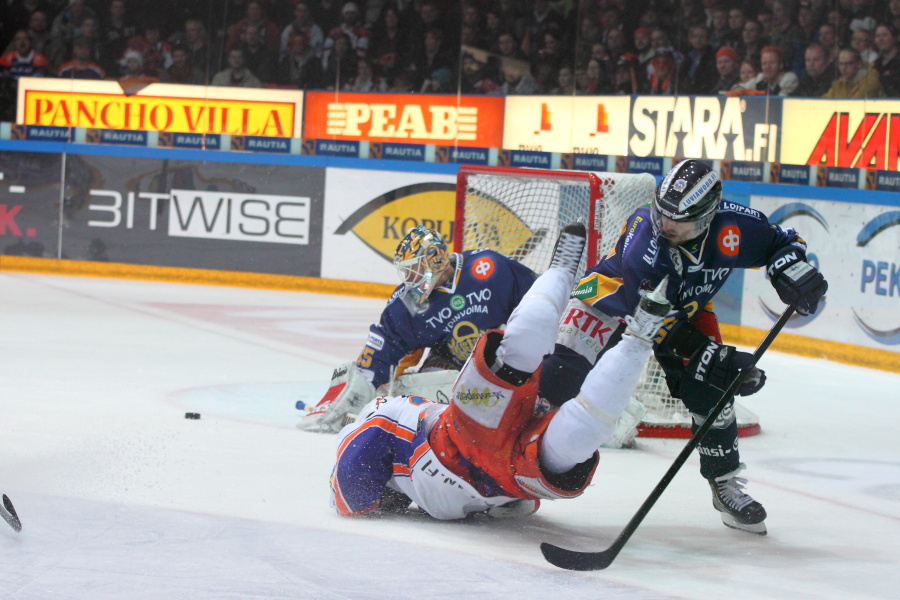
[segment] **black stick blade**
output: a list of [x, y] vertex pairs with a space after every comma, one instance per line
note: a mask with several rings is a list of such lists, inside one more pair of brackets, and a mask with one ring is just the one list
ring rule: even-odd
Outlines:
[[15, 531], [19, 533], [22, 529], [22, 525], [11, 501], [4, 493], [2, 499], [3, 505], [5, 509], [5, 512], [0, 514]]
[[582, 552], [565, 549], [548, 543], [542, 543], [540, 548], [546, 560], [553, 565], [564, 569], [578, 571], [589, 571], [606, 569], [614, 560], [618, 553], [615, 547], [599, 552]]

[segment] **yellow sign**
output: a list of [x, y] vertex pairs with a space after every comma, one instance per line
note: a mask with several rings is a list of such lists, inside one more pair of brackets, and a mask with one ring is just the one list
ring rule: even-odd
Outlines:
[[885, 170], [900, 170], [900, 102], [887, 100], [800, 100], [786, 99], [783, 105], [783, 139], [781, 162], [789, 164], [800, 164]]
[[116, 82], [59, 81], [25, 78], [19, 89], [18, 123], [30, 125], [172, 132], [282, 137], [299, 137], [302, 111], [302, 92], [288, 92], [281, 90], [249, 90], [241, 88], [213, 88], [159, 84], [150, 84], [135, 94], [126, 95]]
[[503, 135], [503, 148], [509, 150], [524, 150], [589, 154], [622, 155], [627, 154], [627, 141], [630, 111], [630, 97], [625, 96], [605, 97], [601, 96], [579, 97], [539, 96], [508, 96], [506, 100]]

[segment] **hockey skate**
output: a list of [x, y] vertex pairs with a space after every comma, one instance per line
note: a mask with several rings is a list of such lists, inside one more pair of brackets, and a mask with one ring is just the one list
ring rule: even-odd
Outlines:
[[549, 268], [559, 268], [577, 278], [579, 274], [579, 268], [586, 243], [587, 234], [585, 224], [578, 222], [573, 222], [566, 225], [562, 230], [557, 240]]
[[652, 342], [658, 331], [662, 325], [665, 318], [671, 310], [672, 304], [666, 299], [666, 291], [668, 283], [668, 276], [665, 276], [653, 291], [642, 296], [638, 306], [633, 315], [624, 317], [627, 327], [625, 333], [644, 340]]
[[725, 475], [709, 480], [713, 496], [713, 506], [720, 512], [723, 523], [728, 527], [760, 535], [766, 535], [767, 531], [764, 521], [767, 515], [763, 506], [742, 490], [748, 480], [736, 476], [747, 467], [742, 462], [737, 469]]

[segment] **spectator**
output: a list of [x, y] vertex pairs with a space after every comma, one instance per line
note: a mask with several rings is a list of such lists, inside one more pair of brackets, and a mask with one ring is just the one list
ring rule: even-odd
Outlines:
[[520, 40], [525, 36], [528, 20], [522, 8], [523, 3], [518, 0], [498, 0], [496, 9], [504, 30], [511, 32], [515, 39]]
[[638, 75], [639, 71], [636, 59], [632, 53], [624, 53], [618, 60], [613, 73], [612, 92], [616, 94], [630, 95], [639, 93]]
[[343, 4], [343, 0], [319, 0], [309, 5], [313, 13], [313, 20], [318, 23], [324, 32], [332, 31], [333, 28], [338, 27], [341, 21], [341, 13]]
[[739, 54], [744, 58], [759, 58], [762, 49], [765, 45], [761, 25], [758, 21], [752, 20], [747, 20], [744, 25], [740, 44], [736, 48]]
[[829, 98], [880, 98], [885, 96], [884, 90], [879, 80], [878, 75], [874, 68], [864, 65], [857, 51], [851, 47], [840, 50], [838, 57], [838, 67], [841, 77], [834, 81], [831, 87], [823, 97]]
[[73, 38], [67, 38], [63, 36], [54, 36], [48, 44], [46, 57], [48, 61], [50, 72], [56, 72], [62, 64], [70, 59], [72, 44], [74, 37], [80, 37], [88, 40], [91, 46], [90, 59], [94, 62], [102, 65], [106, 62], [101, 50], [99, 35], [99, 20], [91, 13], [84, 12], [80, 18]]
[[333, 47], [323, 55], [323, 82], [328, 90], [340, 90], [351, 78], [355, 76], [357, 55], [353, 50], [349, 36], [341, 32], [334, 40]]
[[244, 51], [240, 47], [236, 47], [229, 50], [227, 57], [229, 67], [217, 73], [212, 80], [211, 85], [216, 86], [243, 87], [260, 87], [262, 82], [251, 72], [246, 68], [245, 63]]
[[677, 92], [681, 94], [705, 94], [710, 92], [718, 78], [717, 71], [717, 64], [715, 52], [712, 47], [708, 44], [709, 36], [707, 28], [703, 25], [692, 25], [689, 30], [688, 41], [690, 46], [679, 69], [677, 84]]
[[834, 71], [827, 61], [827, 55], [825, 49], [817, 42], [812, 42], [805, 51], [805, 74], [800, 78], [798, 86], [792, 95], [796, 96], [821, 98], [829, 89], [834, 79]]
[[772, 23], [767, 33], [769, 45], [776, 45], [781, 47], [785, 63], [790, 69], [798, 71], [803, 68], [803, 58], [802, 54], [804, 46], [803, 35], [796, 23], [791, 4], [786, 0], [775, 0], [772, 4]]
[[274, 83], [276, 79], [277, 59], [277, 53], [264, 43], [256, 23], [247, 23], [243, 28], [241, 48], [244, 52], [245, 66], [252, 73], [264, 84]]
[[190, 64], [190, 54], [187, 48], [182, 45], [177, 45], [172, 48], [171, 53], [172, 62], [170, 66], [164, 70], [161, 76], [162, 81], [168, 83], [202, 85], [206, 83], [205, 75]]
[[106, 76], [105, 70], [98, 64], [90, 60], [91, 56], [91, 44], [89, 40], [80, 37], [73, 40], [72, 55], [72, 60], [62, 64], [56, 75], [61, 78], [93, 80], [103, 80]]
[[399, 11], [392, 3], [384, 8], [379, 19], [372, 29], [369, 47], [369, 55], [378, 65], [388, 79], [393, 78], [400, 69], [404, 67], [406, 62], [410, 56], [408, 36], [401, 30], [401, 16]]
[[660, 51], [650, 62], [650, 69], [648, 70], [646, 86], [643, 93], [654, 95], [674, 95], [675, 91], [675, 77], [676, 69], [675, 60], [672, 54], [666, 51]]
[[[47, 13], [41, 10], [36, 10], [29, 16], [27, 33], [28, 32], [32, 42], [32, 47], [36, 52], [44, 53], [47, 46], [51, 39], [50, 24]], [[13, 50], [12, 41], [6, 51]]]
[[602, 42], [601, 32], [594, 17], [590, 13], [582, 16], [577, 28], [578, 33], [575, 40], [574, 55], [577, 62], [581, 63], [587, 61], [590, 49], [594, 43]]
[[306, 1], [299, 1], [294, 8], [294, 20], [284, 28], [281, 34], [280, 42], [279, 57], [283, 58], [289, 53], [291, 41], [298, 35], [303, 35], [309, 48], [313, 50], [317, 57], [321, 58], [324, 45], [324, 33], [321, 27], [313, 20], [311, 11]]
[[888, 4], [888, 9], [887, 24], [891, 26], [894, 31], [900, 31], [900, 0], [890, 0]]
[[716, 94], [723, 91], [730, 91], [733, 87], [739, 83], [740, 77], [739, 66], [740, 68], [740, 58], [736, 50], [728, 46], [724, 46], [717, 51], [716, 56], [716, 68], [719, 75], [719, 79], [712, 88], [705, 93]]
[[546, 91], [554, 87], [560, 67], [566, 64], [571, 64], [572, 60], [564, 50], [562, 41], [556, 31], [548, 30], [544, 35], [545, 40], [542, 49], [538, 51], [537, 57], [532, 62], [532, 71], [540, 89]]
[[410, 74], [401, 70], [394, 77], [388, 90], [389, 93], [411, 93], [415, 91], [412, 82]]
[[99, 39], [101, 54], [105, 61], [104, 67], [106, 71], [115, 73], [118, 66], [118, 60], [124, 53], [127, 41], [137, 35], [138, 29], [126, 15], [126, 6], [124, 0], [112, 0], [109, 4], [109, 11], [103, 22]]
[[208, 81], [210, 73], [214, 67], [211, 63], [212, 55], [207, 40], [206, 28], [200, 19], [188, 19], [185, 23], [185, 27], [183, 39], [185, 47], [189, 54], [189, 61], [193, 69], [202, 75], [204, 81]]
[[565, 31], [565, 21], [561, 14], [551, 6], [550, 0], [532, 0], [533, 11], [528, 19], [522, 48], [525, 55], [531, 57], [536, 57], [539, 51], [543, 49], [545, 40], [544, 34], [549, 31], [553, 31], [560, 35]]
[[317, 89], [323, 87], [323, 68], [321, 60], [317, 55], [314, 48], [303, 33], [292, 33], [287, 46], [287, 54], [280, 60], [280, 83], [293, 86], [299, 89]]
[[444, 47], [442, 30], [435, 28], [431, 28], [424, 34], [424, 52], [415, 56], [407, 68], [412, 72], [414, 81], [420, 86], [424, 81], [426, 75], [434, 72], [439, 69], [444, 68], [448, 69], [452, 72], [454, 67], [452, 53]]
[[863, 62], [868, 65], [873, 63], [878, 57], [878, 53], [872, 46], [872, 34], [867, 29], [858, 29], [851, 34], [850, 46], [858, 52]]
[[549, 93], [553, 95], [565, 95], [572, 96], [579, 92], [577, 92], [575, 81], [574, 72], [571, 66], [566, 65], [560, 67], [557, 74], [556, 85]]
[[600, 95], [609, 93], [613, 90], [609, 79], [608, 72], [602, 61], [596, 58], [592, 58], [587, 64], [586, 79], [584, 93], [590, 95]]
[[633, 46], [636, 53], [636, 58], [639, 65], [643, 66], [652, 58], [655, 53], [651, 45], [651, 30], [645, 27], [641, 27], [635, 30], [633, 37]]
[[280, 39], [280, 31], [276, 24], [265, 16], [261, 2], [257, 0], [250, 0], [246, 5], [245, 17], [230, 27], [227, 34], [226, 49], [229, 50], [241, 44], [245, 29], [249, 25], [255, 25], [265, 45], [277, 53], [279, 49]]
[[423, 82], [420, 93], [430, 94], [449, 93], [454, 92], [453, 85], [453, 74], [448, 68], [442, 67], [432, 72]]
[[817, 22], [815, 18], [815, 13], [810, 4], [806, 2], [802, 2], [798, 10], [797, 19], [798, 34], [803, 45], [807, 45], [816, 39], [818, 34]]
[[388, 87], [385, 81], [380, 77], [375, 74], [371, 64], [367, 58], [359, 58], [357, 61], [357, 67], [355, 76], [348, 80], [344, 87], [344, 91], [349, 92], [371, 93], [372, 92], [386, 92]]
[[797, 76], [791, 71], [785, 69], [783, 52], [780, 46], [765, 46], [761, 52], [761, 69], [763, 76], [756, 89], [770, 95], [788, 96], [796, 89], [799, 83]]
[[520, 61], [510, 60], [505, 60], [502, 65], [503, 81], [501, 88], [501, 93], [506, 96], [511, 95], [527, 95], [540, 93], [538, 87], [528, 68], [528, 64]]
[[730, 29], [728, 12], [724, 7], [719, 6], [712, 8], [709, 36], [709, 43], [712, 47], [717, 49], [723, 46], [736, 46], [739, 38], [737, 34]]
[[349, 39], [352, 50], [360, 57], [366, 56], [369, 43], [369, 34], [367, 29], [363, 25], [360, 20], [360, 12], [358, 6], [353, 2], [346, 2], [342, 8], [340, 25], [330, 30], [324, 42], [324, 46], [323, 53], [327, 54], [333, 46], [335, 38], [339, 35], [346, 35]]
[[73, 40], [79, 23], [83, 17], [87, 16], [96, 17], [96, 13], [86, 5], [86, 0], [70, 0], [67, 7], [60, 12], [53, 21], [51, 29], [51, 35], [56, 38], [59, 38], [63, 47], [68, 48]]
[[171, 45], [162, 39], [160, 27], [152, 22], [148, 22], [144, 29], [143, 34], [129, 38], [126, 43], [126, 48], [137, 50], [144, 58], [144, 69], [147, 74], [156, 77], [162, 78], [165, 71], [172, 64]]
[[486, 63], [479, 60], [471, 53], [466, 53], [462, 55], [461, 64], [462, 77], [460, 83], [461, 87], [460, 92], [463, 94], [497, 94], [500, 89], [499, 83], [492, 77], [488, 73], [489, 71]]
[[728, 12], [728, 21], [729, 33], [727, 38], [730, 46], [737, 48], [742, 44], [743, 29], [747, 19], [744, 10], [739, 7], [732, 7]]
[[0, 76], [7, 78], [32, 77], [43, 77], [47, 72], [48, 62], [45, 56], [32, 48], [30, 36], [26, 30], [20, 30], [13, 36], [13, 49], [0, 56]]
[[879, 56], [872, 65], [877, 73], [887, 96], [893, 98], [900, 98], [900, 52], [898, 52], [898, 40], [896, 31], [891, 25], [881, 24], [875, 28], [875, 45], [879, 52]]
[[503, 59], [521, 60], [525, 60], [524, 54], [520, 51], [518, 43], [513, 33], [509, 31], [504, 31], [499, 37], [497, 41], [497, 49], [496, 53]]
[[823, 47], [827, 54], [828, 62], [830, 63], [835, 61], [837, 57], [838, 48], [838, 41], [835, 26], [829, 23], [826, 23], [820, 26], [818, 41]]
[[760, 67], [756, 58], [744, 58], [741, 63], [739, 72], [740, 80], [732, 89], [732, 91], [751, 90], [755, 92], [758, 85], [762, 80], [763, 75], [760, 71]]

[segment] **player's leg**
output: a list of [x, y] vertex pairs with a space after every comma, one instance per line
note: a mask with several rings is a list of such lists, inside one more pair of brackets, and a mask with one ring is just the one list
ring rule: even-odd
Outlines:
[[665, 298], [665, 288], [668, 282], [665, 277], [656, 290], [642, 299], [634, 315], [626, 319], [627, 327], [621, 341], [603, 354], [599, 361], [588, 374], [577, 396], [572, 400], [564, 403], [548, 426], [541, 443], [540, 454], [541, 467], [552, 473], [565, 473], [589, 459], [614, 430], [616, 422], [630, 399], [652, 350], [653, 338], [672, 306]]
[[[765, 508], [742, 489], [747, 480], [737, 476], [744, 467], [740, 459], [738, 429], [732, 401], [722, 412], [698, 445], [701, 476], [707, 479], [712, 490], [714, 507], [720, 512], [723, 522], [726, 526], [762, 535], [766, 533], [765, 521], [766, 513]], [[702, 381], [685, 370], [691, 369], [681, 360], [663, 360], [659, 362], [670, 379], [680, 382], [678, 394], [692, 416], [692, 430], [696, 431], [703, 423], [737, 372], [728, 372], [716, 386], [709, 379]], [[691, 323], [705, 339], [721, 344], [721, 336], [715, 314], [704, 310]], [[721, 357], [734, 356], [733, 347], [719, 346], [714, 357], [709, 359], [708, 372], [716, 368]], [[697, 356], [694, 361], [702, 359]]]

